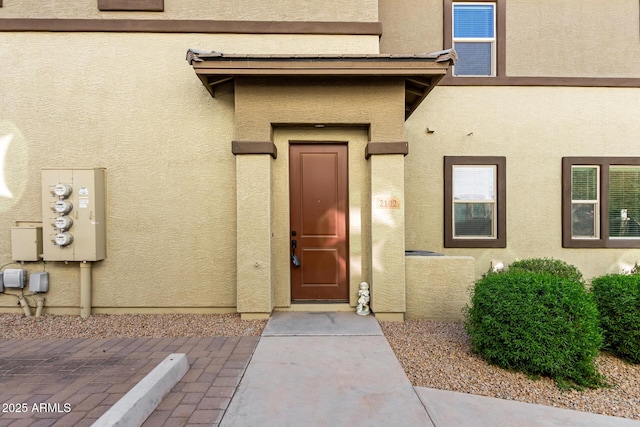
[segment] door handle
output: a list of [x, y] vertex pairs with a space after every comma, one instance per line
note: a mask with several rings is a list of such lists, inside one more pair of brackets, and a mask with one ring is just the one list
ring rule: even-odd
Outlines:
[[295, 255], [295, 250], [297, 246], [297, 240], [293, 239], [291, 242], [292, 251], [291, 256], [291, 261], [295, 269], [301, 266], [301, 264], [299, 258]]

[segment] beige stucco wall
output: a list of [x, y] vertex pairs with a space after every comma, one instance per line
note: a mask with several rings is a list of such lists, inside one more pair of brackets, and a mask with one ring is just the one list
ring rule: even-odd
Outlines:
[[[370, 157], [371, 191], [372, 207], [370, 236], [372, 252], [371, 307], [378, 317], [384, 320], [403, 320], [403, 314], [406, 310], [406, 305], [404, 253], [405, 247], [404, 235], [405, 225], [405, 180], [404, 157], [401, 153], [390, 155], [375, 155]], [[385, 200], [393, 199], [397, 202], [393, 209], [382, 206]]]
[[507, 14], [507, 28], [506, 32], [507, 54], [507, 74], [511, 76], [558, 76], [581, 77], [640, 77], [640, 36], [639, 3], [635, 0], [618, 0], [614, 1], [588, 0], [548, 1], [510, 0], [506, 2]]
[[273, 264], [272, 255], [272, 216], [273, 212], [271, 188], [272, 176], [272, 158], [267, 155], [244, 155], [236, 157], [237, 201], [237, 254], [229, 253], [232, 258], [235, 254], [237, 269], [237, 308], [239, 312], [270, 313], [274, 306], [273, 293], [272, 288], [268, 285], [272, 280], [272, 268]]
[[[224, 141], [231, 140], [233, 127], [233, 102], [229, 95], [213, 100], [202, 88], [183, 58], [185, 45], [202, 41], [193, 37], [171, 38], [154, 36], [31, 34], [4, 34], [0, 60], [7, 71], [0, 82], [0, 91], [5, 95], [0, 108], [0, 121], [21, 130], [23, 138], [11, 143], [11, 150], [23, 150], [27, 158], [27, 170], [7, 177], [9, 188], [24, 187], [23, 196], [0, 201], [1, 253], [4, 260], [11, 260], [9, 233], [14, 220], [41, 219], [39, 204], [40, 170], [44, 167], [105, 167], [107, 171], [108, 258], [94, 265], [93, 304], [98, 307], [212, 307], [231, 307], [235, 305], [234, 260], [224, 253], [235, 253], [234, 158]], [[47, 307], [78, 307], [79, 268], [77, 263], [66, 264], [57, 262], [46, 264], [51, 280], [46, 302]], [[151, 62], [136, 53], [146, 49], [155, 52]], [[16, 301], [0, 297], [0, 306], [12, 307]], [[38, 52], [38, 62], [28, 58], [22, 51]], [[29, 272], [42, 270], [42, 265], [27, 264]], [[7, 158], [10, 163], [14, 159], [10, 150]]]
[[0, 17], [9, 18], [72, 18], [115, 19], [187, 19], [210, 20], [309, 21], [344, 21], [377, 22], [377, 0], [306, 0], [303, 7], [294, 0], [272, 0], [268, 1], [244, 0], [164, 0], [164, 12], [102, 12], [97, 9], [98, 0], [49, 1], [35, 0], [22, 0], [18, 1], [5, 1], [0, 11]]
[[[506, 72], [508, 76], [581, 77], [619, 77], [636, 78], [640, 77], [639, 4], [636, 0], [603, 1], [599, 0], [540, 1], [530, 0], [507, 0], [506, 4]], [[445, 45], [443, 38], [443, 0], [379, 0], [379, 18], [384, 27], [379, 49], [385, 53], [412, 53], [441, 50]]]
[[464, 318], [463, 309], [470, 303], [470, 290], [475, 280], [474, 269], [475, 260], [471, 257], [465, 256], [406, 256], [406, 279], [407, 319], [420, 318], [438, 321], [447, 321], [462, 322]]
[[245, 79], [237, 78], [236, 83], [236, 115], [238, 119], [235, 139], [250, 141], [270, 141], [272, 134], [272, 124], [340, 125], [345, 124], [356, 124], [369, 126], [369, 138], [373, 141], [397, 141], [402, 139], [404, 118], [404, 82], [400, 79], [351, 79], [323, 78], [306, 81], [302, 79]]
[[[622, 265], [640, 261], [640, 249], [563, 249], [561, 239], [561, 162], [563, 156], [638, 156], [637, 143], [640, 138], [640, 98], [638, 89], [513, 87], [437, 87], [406, 123], [406, 136], [409, 143], [409, 154], [405, 159], [406, 183], [406, 244], [408, 249], [421, 249], [443, 252], [447, 255], [468, 255], [476, 258], [476, 278], [488, 270], [492, 260], [501, 261], [506, 265], [518, 258], [537, 257], [555, 257], [575, 265], [588, 277], [619, 271]], [[443, 249], [443, 156], [505, 156], [507, 172], [507, 247], [503, 249]], [[426, 133], [427, 126], [436, 132]]]
[[384, 53], [409, 53], [434, 52], [443, 49], [443, 0], [378, 0], [379, 20], [383, 26], [383, 34], [380, 41], [380, 51]]
[[[0, 82], [0, 134], [14, 134], [7, 156], [6, 180], [14, 198], [0, 198], [0, 256], [5, 263], [11, 261], [10, 230], [17, 220], [41, 220], [40, 195], [40, 170], [44, 167], [105, 167], [107, 171], [107, 259], [93, 265], [93, 303], [97, 312], [125, 310], [186, 311], [234, 309], [236, 302], [236, 193], [235, 176], [236, 160], [231, 151], [235, 123], [233, 95], [223, 90], [212, 99], [183, 57], [189, 47], [217, 49], [230, 52], [297, 53], [322, 50], [340, 52], [345, 46], [357, 52], [370, 52], [373, 44], [359, 37], [203, 35], [3, 33], [0, 48], [0, 61], [5, 71]], [[79, 304], [79, 264], [47, 263], [51, 284], [45, 305], [60, 312], [76, 312]], [[0, 295], [0, 308], [15, 311], [15, 299]], [[42, 264], [25, 264], [29, 272], [42, 271]]]

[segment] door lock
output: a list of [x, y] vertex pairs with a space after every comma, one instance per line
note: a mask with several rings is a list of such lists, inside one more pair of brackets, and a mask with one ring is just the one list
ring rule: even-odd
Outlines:
[[291, 257], [291, 261], [295, 269], [301, 266], [301, 263], [299, 259], [295, 253], [295, 250], [297, 246], [297, 240], [293, 239], [291, 242], [292, 252]]

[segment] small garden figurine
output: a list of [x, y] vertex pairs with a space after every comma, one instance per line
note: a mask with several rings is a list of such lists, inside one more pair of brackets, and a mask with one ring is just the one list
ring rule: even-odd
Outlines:
[[369, 285], [365, 282], [360, 282], [360, 288], [358, 294], [358, 304], [356, 312], [359, 315], [365, 316], [370, 314], [370, 310], [369, 306], [370, 298]]

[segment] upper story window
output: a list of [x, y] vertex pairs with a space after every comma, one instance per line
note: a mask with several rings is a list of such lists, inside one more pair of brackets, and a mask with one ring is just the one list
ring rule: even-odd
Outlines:
[[468, 2], [453, 2], [452, 7], [452, 35], [453, 47], [458, 55], [458, 60], [453, 68], [453, 75], [458, 76], [496, 76], [496, 4], [487, 2], [476, 3]]
[[622, 247], [636, 248], [640, 247], [640, 158], [567, 157], [563, 159], [563, 247]]

